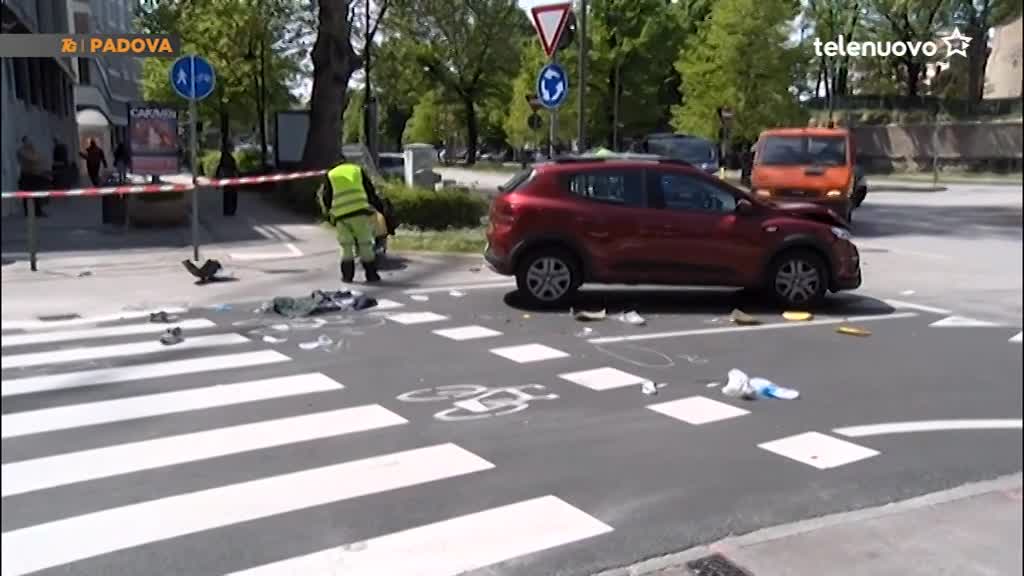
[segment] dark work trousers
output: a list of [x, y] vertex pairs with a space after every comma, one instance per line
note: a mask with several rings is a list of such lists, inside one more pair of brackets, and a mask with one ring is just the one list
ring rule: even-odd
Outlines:
[[223, 190], [223, 214], [226, 216], [234, 216], [237, 210], [238, 202], [238, 191], [236, 187], [230, 186], [225, 186]]

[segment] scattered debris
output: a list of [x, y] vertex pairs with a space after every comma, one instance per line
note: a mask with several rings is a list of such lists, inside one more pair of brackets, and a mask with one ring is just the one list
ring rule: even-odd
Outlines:
[[208, 307], [208, 309], [220, 312], [228, 311], [232, 310], [232, 306], [229, 304], [219, 304], [213, 305]]
[[716, 381], [713, 381], [708, 383], [706, 385], [707, 388], [715, 388], [721, 385], [721, 383]]
[[575, 333], [576, 336], [582, 338], [594, 336], [595, 332], [593, 328], [588, 327], [584, 327]]
[[730, 321], [738, 325], [757, 325], [761, 324], [761, 321], [746, 313], [739, 309], [734, 309], [730, 315]]
[[305, 298], [277, 297], [273, 300], [273, 309], [276, 313], [290, 318], [294, 318], [341, 311], [346, 310], [363, 310], [378, 305], [376, 300], [364, 294], [354, 294], [349, 291], [328, 291], [314, 290], [310, 296]]
[[477, 273], [481, 271], [481, 267], [478, 267], [474, 266], [476, 267], [470, 267], [469, 270], [470, 272]]
[[334, 342], [331, 338], [325, 335], [320, 335], [317, 340], [313, 341], [305, 342], [299, 344], [299, 347], [304, 350], [325, 349], [333, 344]]
[[900, 293], [901, 296], [910, 296], [915, 294], [917, 292], [914, 290], [905, 290], [901, 292]]
[[164, 345], [173, 345], [181, 343], [184, 339], [182, 333], [181, 327], [174, 327], [166, 330], [164, 334], [160, 338], [160, 343]]
[[635, 326], [642, 326], [646, 324], [646, 320], [640, 315], [635, 311], [629, 311], [619, 315], [618, 318], [619, 321]]
[[89, 277], [93, 275], [94, 274], [90, 271], [83, 271], [78, 274], [77, 277], [81, 278], [85, 277]]
[[170, 323], [176, 321], [178, 317], [174, 315], [171, 315], [164, 311], [157, 311], [159, 312], [150, 313], [149, 318], [150, 323]]
[[741, 370], [733, 369], [728, 372], [728, 382], [722, 389], [722, 393], [728, 396], [752, 400], [757, 398], [794, 399], [799, 397], [799, 391], [779, 386], [769, 380], [762, 378], [751, 378]]
[[273, 304], [270, 302], [264, 302], [257, 308], [251, 311], [256, 314], [261, 314], [269, 312], [273, 310]]
[[811, 320], [814, 316], [810, 312], [802, 311], [787, 311], [782, 314], [784, 319], [791, 321], [807, 321]]
[[872, 332], [866, 329], [861, 328], [847, 325], [840, 325], [836, 330], [837, 333], [848, 335], [862, 337], [867, 337], [872, 335]]
[[429, 300], [429, 296], [422, 294], [413, 294], [409, 297], [414, 301], [421, 302], [425, 302]]
[[449, 293], [450, 296], [458, 298], [465, 296], [465, 292], [458, 290], [451, 290]]
[[233, 274], [226, 272], [219, 261], [212, 259], [206, 260], [201, 267], [197, 267], [191, 260], [186, 259], [181, 262], [188, 272], [198, 279], [198, 284], [204, 284], [212, 282], [230, 280], [234, 279]]
[[571, 311], [575, 319], [582, 322], [595, 321], [599, 321], [604, 320], [607, 316], [606, 308], [599, 311], [587, 311], [583, 310], [577, 311]]
[[290, 328], [296, 330], [306, 330], [306, 331], [319, 329], [328, 323], [322, 318], [295, 318], [289, 324]]
[[684, 354], [677, 357], [685, 360], [691, 364], [696, 365], [706, 365], [709, 361], [708, 359], [698, 355], [692, 354]]
[[274, 344], [278, 344], [287, 342], [287, 338], [280, 338], [273, 336], [269, 335], [265, 335], [262, 337], [262, 341], [267, 343]]
[[709, 324], [717, 324], [721, 323], [722, 319], [719, 317], [715, 317], [708, 319], [704, 320], [704, 323]]
[[285, 332], [289, 331], [291, 327], [287, 324], [275, 324], [270, 326], [271, 329], [276, 331]]
[[653, 381], [647, 381], [642, 384], [641, 391], [646, 395], [657, 395], [657, 387]]

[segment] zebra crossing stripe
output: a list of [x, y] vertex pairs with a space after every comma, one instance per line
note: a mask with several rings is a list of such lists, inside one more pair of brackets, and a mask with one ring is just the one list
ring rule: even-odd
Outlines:
[[544, 496], [390, 534], [365, 541], [278, 562], [235, 573], [228, 576], [282, 576], [289, 575], [322, 576], [341, 574], [348, 576], [403, 576], [411, 574], [428, 574], [432, 576], [452, 576], [524, 555], [537, 552], [611, 532], [612, 528], [554, 496]]
[[252, 342], [247, 338], [235, 332], [191, 337], [178, 344], [171, 346], [165, 345], [158, 341], [139, 342], [101, 346], [85, 347], [5, 356], [3, 360], [3, 369], [23, 368], [55, 364], [153, 354], [184, 350], [195, 350], [204, 348], [242, 344]]
[[179, 391], [64, 406], [7, 414], [2, 417], [2, 439], [28, 435], [185, 412], [342, 389], [343, 385], [320, 373], [310, 373]]
[[242, 368], [291, 361], [288, 356], [272, 350], [262, 350], [253, 352], [221, 355], [113, 368], [108, 368], [3, 380], [0, 384], [0, 396], [5, 397], [50, 391], [85, 387], [143, 379], [185, 375], [210, 371]]
[[170, 326], [176, 326], [186, 331], [197, 330], [215, 327], [216, 323], [204, 318], [183, 319], [170, 325], [151, 323], [108, 326], [75, 330], [48, 331], [20, 334], [5, 335], [0, 342], [3, 348], [53, 343], [77, 340], [108, 338], [162, 333]]
[[404, 418], [378, 405], [361, 406], [299, 416], [278, 419], [70, 453], [11, 463], [2, 465], [2, 496], [6, 497], [81, 482], [285, 445], [408, 423]]
[[42, 320], [27, 320], [23, 321], [15, 320], [6, 321], [0, 324], [0, 330], [48, 330], [56, 328], [64, 328], [76, 326], [87, 326], [110, 322], [147, 318], [153, 313], [162, 311], [171, 314], [182, 314], [188, 311], [185, 307], [167, 307], [169, 308], [118, 312], [105, 315], [90, 317], [48, 321]]
[[275, 515], [491, 469], [493, 464], [462, 448], [450, 443], [431, 446], [353, 461], [114, 508], [10, 531], [3, 534], [2, 573], [6, 576], [21, 575], [137, 546]]

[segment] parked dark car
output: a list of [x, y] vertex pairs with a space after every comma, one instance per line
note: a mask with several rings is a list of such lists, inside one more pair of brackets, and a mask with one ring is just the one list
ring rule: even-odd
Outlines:
[[718, 174], [720, 163], [717, 146], [714, 142], [700, 137], [684, 134], [661, 133], [648, 135], [640, 145], [643, 152], [683, 161], [692, 165], [709, 174]]
[[648, 156], [617, 155], [601, 157], [579, 156], [538, 164], [514, 176], [491, 202], [485, 259], [500, 274], [515, 276], [519, 292], [534, 305], [566, 305], [582, 283], [730, 286], [763, 289], [786, 306], [811, 307], [821, 302], [827, 293], [858, 288], [862, 282], [859, 255], [843, 219], [824, 206], [802, 203], [768, 203], [684, 162]]

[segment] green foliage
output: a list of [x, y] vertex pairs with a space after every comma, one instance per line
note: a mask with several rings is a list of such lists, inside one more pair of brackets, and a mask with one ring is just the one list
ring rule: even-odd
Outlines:
[[795, 15], [795, 7], [788, 0], [720, 0], [714, 7], [710, 18], [682, 52], [675, 66], [682, 78], [683, 94], [682, 104], [673, 109], [673, 126], [679, 130], [717, 139], [718, 124], [716, 111], [719, 106], [731, 106], [734, 112], [733, 141], [752, 141], [767, 127], [804, 124], [805, 119], [790, 89], [796, 79], [797, 62], [802, 51], [786, 46], [789, 30], [789, 22]]
[[394, 205], [396, 217], [403, 227], [432, 230], [443, 230], [451, 228], [475, 228], [480, 226], [482, 218], [487, 214], [488, 203], [481, 197], [468, 191], [456, 189], [443, 189], [439, 191], [409, 188], [398, 183], [383, 183], [378, 185], [380, 194], [390, 200]]
[[[233, 153], [238, 167], [239, 172], [243, 174], [257, 171], [261, 169], [260, 156], [259, 150], [247, 149], [237, 150]], [[203, 150], [200, 156], [200, 163], [204, 174], [210, 177], [214, 176], [219, 163], [221, 154], [219, 150]]]
[[431, 91], [426, 93], [416, 106], [405, 128], [402, 139], [404, 144], [417, 143], [424, 143], [438, 145], [444, 142], [452, 140], [452, 135], [460, 132], [461, 128], [458, 116], [458, 112], [452, 104], [446, 103], [437, 91]]

